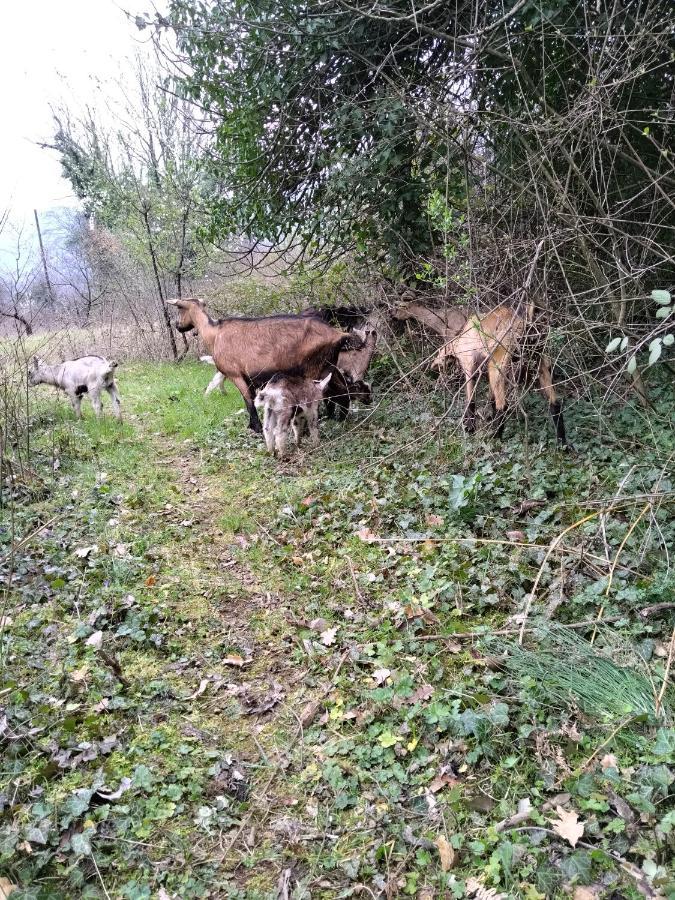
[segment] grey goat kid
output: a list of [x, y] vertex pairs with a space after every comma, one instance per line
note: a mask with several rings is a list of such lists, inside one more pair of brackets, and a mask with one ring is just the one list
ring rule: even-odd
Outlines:
[[318, 417], [318, 408], [331, 377], [330, 373], [323, 380], [314, 380], [296, 376], [276, 375], [257, 393], [256, 404], [264, 407], [263, 434], [268, 452], [275, 453], [280, 458], [284, 457], [289, 428], [292, 427], [296, 445], [299, 445], [305, 429], [309, 432], [310, 443], [315, 447], [319, 442]]
[[28, 381], [30, 385], [47, 384], [57, 387], [66, 393], [78, 418], [82, 418], [81, 405], [82, 395], [88, 394], [97, 418], [102, 412], [101, 393], [104, 389], [110, 396], [114, 414], [117, 419], [121, 418], [120, 398], [114, 379], [115, 371], [118, 364], [99, 356], [86, 356], [78, 359], [66, 361], [60, 364], [49, 365], [33, 356], [28, 373]]

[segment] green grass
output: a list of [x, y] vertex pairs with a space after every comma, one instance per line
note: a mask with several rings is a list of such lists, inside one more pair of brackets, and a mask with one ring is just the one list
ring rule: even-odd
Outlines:
[[[545, 420], [532, 417], [528, 441], [520, 428], [501, 446], [482, 435], [464, 443], [451, 432], [429, 441], [428, 421], [398, 396], [356, 429], [324, 421], [322, 448], [277, 463], [247, 429], [241, 399], [234, 389], [202, 397], [212, 371], [201, 363], [123, 365], [118, 373], [125, 421], [96, 420], [86, 400], [84, 421], [77, 423], [62, 396], [42, 387], [33, 395], [31, 468], [42, 487], [40, 494], [18, 494], [1, 536], [4, 549], [26, 537], [19, 554], [4, 553], [5, 599], [0, 694], [13, 733], [2, 759], [0, 873], [21, 888], [11, 897], [159, 897], [274, 897], [280, 872], [291, 865], [301, 888], [322, 899], [395, 890], [405, 895], [464, 896], [467, 876], [484, 878], [486, 886], [528, 898], [564, 896], [569, 884], [599, 881], [609, 870], [624, 896], [636, 896], [634, 883], [608, 853], [646, 864], [656, 889], [667, 891], [665, 864], [673, 842], [668, 802], [672, 782], [673, 730], [646, 720], [630, 723], [632, 741], [536, 690], [521, 690], [520, 677], [494, 666], [488, 647], [466, 634], [487, 633], [523, 608], [551, 540], [625, 485], [624, 495], [636, 498], [576, 530], [544, 567], [531, 617], [574, 623], [604, 613], [644, 664], [641, 682], [658, 686], [664, 678], [667, 614], [644, 620], [638, 610], [673, 596], [673, 579], [662, 550], [675, 536], [665, 464], [672, 442], [673, 397], [658, 390], [649, 445], [640, 412], [622, 409], [609, 424], [619, 439], [598, 442], [590, 408], [579, 404], [567, 417], [579, 456], [554, 451]], [[493, 830], [527, 796], [545, 826], [544, 803], [563, 789], [586, 826], [587, 850], [541, 832]], [[613, 560], [646, 495], [659, 495], [622, 548], [608, 597], [605, 547]], [[607, 799], [619, 795], [649, 830], [639, 839]], [[457, 851], [454, 869], [443, 872], [434, 843], [442, 834]], [[618, 753], [620, 773], [599, 765], [605, 752]], [[75, 551], [96, 545], [84, 558]]]

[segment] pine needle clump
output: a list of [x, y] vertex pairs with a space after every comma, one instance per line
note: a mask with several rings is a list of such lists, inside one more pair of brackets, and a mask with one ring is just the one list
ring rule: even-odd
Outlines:
[[515, 642], [496, 640], [490, 641], [490, 648], [505, 654], [504, 667], [520, 681], [528, 681], [545, 703], [563, 708], [576, 707], [595, 720], [608, 724], [643, 716], [660, 724], [672, 725], [674, 701], [672, 685], [658, 703], [661, 684], [652, 678], [646, 663], [628, 647], [620, 645], [606, 629], [602, 631], [603, 647], [591, 643], [564, 626], [550, 626], [531, 635], [534, 642], [530, 647], [520, 646]]

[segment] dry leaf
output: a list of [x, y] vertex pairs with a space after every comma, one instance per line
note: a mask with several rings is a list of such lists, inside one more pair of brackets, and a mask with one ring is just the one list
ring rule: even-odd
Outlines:
[[191, 695], [182, 699], [187, 700], [191, 700], [195, 699], [204, 693], [209, 683], [209, 679], [207, 678], [201, 680], [199, 686], [195, 692]]
[[370, 543], [378, 539], [376, 534], [372, 530], [367, 527], [364, 527], [355, 532], [356, 536], [366, 543]]
[[442, 526], [444, 523], [444, 519], [442, 516], [435, 514], [427, 514], [425, 518], [426, 522], [429, 526]]
[[74, 553], [76, 557], [81, 558], [86, 558], [93, 553], [94, 554], [98, 552], [98, 546], [99, 545], [95, 544], [87, 547], [82, 547], [75, 549]]
[[435, 843], [439, 853], [442, 871], [445, 872], [449, 871], [453, 867], [455, 860], [455, 852], [445, 836], [443, 835], [439, 835], [434, 842]]
[[384, 684], [391, 675], [392, 674], [391, 670], [385, 668], [381, 668], [373, 671], [372, 676], [378, 686]]
[[526, 536], [524, 532], [520, 530], [511, 530], [506, 532], [506, 536], [508, 540], [517, 543], [522, 543], [526, 542]]
[[127, 545], [122, 543], [117, 543], [113, 549], [113, 554], [118, 557], [123, 557], [127, 556], [129, 552]]
[[579, 886], [575, 888], [573, 895], [573, 900], [596, 900], [600, 895], [600, 893], [588, 887]]
[[0, 877], [0, 900], [7, 900], [12, 892], [18, 889], [18, 885], [14, 884], [4, 877]]
[[91, 646], [97, 649], [101, 646], [103, 633], [99, 630], [100, 631], [96, 631], [89, 636], [85, 642], [87, 646]]
[[80, 668], [72, 671], [69, 676], [71, 681], [77, 684], [83, 682], [87, 676], [89, 671], [88, 667], [89, 666], [85, 665]]
[[309, 628], [312, 630], [320, 633], [326, 630], [329, 626], [328, 621], [322, 618], [318, 618], [312, 620], [309, 624]]
[[578, 821], [578, 815], [574, 810], [567, 811], [561, 806], [556, 806], [556, 812], [559, 818], [551, 821], [554, 831], [560, 836], [570, 843], [572, 847], [576, 846], [577, 842], [584, 832], [584, 824]]
[[428, 790], [434, 794], [446, 787], [451, 787], [459, 783], [458, 779], [447, 773], [439, 773], [432, 781], [429, 786]]
[[308, 507], [317, 502], [317, 498], [313, 496], [307, 496], [301, 500], [301, 504], [306, 507]]
[[410, 698], [411, 703], [423, 702], [431, 698], [434, 693], [434, 688], [428, 684], [424, 684], [417, 688]]
[[237, 654], [233, 654], [223, 658], [222, 663], [226, 665], [241, 667], [244, 665], [244, 658]]
[[301, 711], [299, 716], [300, 722], [303, 727], [306, 727], [312, 724], [322, 706], [322, 702], [318, 700], [314, 700], [307, 703]]
[[293, 564], [301, 568], [304, 564], [304, 560], [299, 556], [292, 556], [291, 560]]
[[0, 629], [2, 629], [11, 626], [13, 619], [9, 616], [0, 616]]
[[336, 639], [336, 635], [338, 630], [338, 626], [327, 629], [320, 633], [320, 638], [322, 643], [326, 646], [331, 646], [335, 643]]
[[157, 580], [155, 575], [151, 575], [146, 578], [145, 583], [146, 587], [150, 587], [155, 585]]
[[468, 896], [474, 898], [474, 900], [507, 900], [507, 895], [499, 893], [494, 888], [487, 888], [476, 878], [471, 877], [466, 880], [465, 887]]
[[604, 755], [601, 761], [601, 767], [603, 772], [610, 768], [615, 768], [618, 772], [618, 762], [616, 756], [609, 753]]

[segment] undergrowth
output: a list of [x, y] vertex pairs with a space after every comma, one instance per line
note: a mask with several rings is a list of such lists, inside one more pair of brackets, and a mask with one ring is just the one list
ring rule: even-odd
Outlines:
[[[671, 874], [675, 735], [668, 672], [674, 584], [669, 555], [675, 535], [669, 467], [674, 406], [668, 387], [656, 388], [650, 440], [641, 413], [627, 406], [605, 418], [601, 441], [592, 408], [581, 403], [567, 414], [577, 454], [555, 451], [545, 423], [531, 416], [528, 432], [514, 424], [502, 446], [483, 435], [464, 440], [446, 423], [434, 436], [431, 411], [393, 394], [344, 425], [324, 421], [322, 447], [279, 464], [247, 430], [238, 395], [201, 396], [211, 374], [203, 364], [122, 366], [119, 377], [126, 419], [74, 422], [65, 404], [43, 389], [34, 400], [32, 466], [39, 491], [16, 490], [3, 523], [0, 840], [0, 886], [16, 886], [11, 899], [59, 897], [203, 897], [268, 898], [289, 868], [292, 897], [388, 896], [464, 897], [482, 890], [530, 900], [568, 895], [583, 885], [596, 897], [666, 896], [675, 889]], [[557, 808], [584, 825], [581, 840], [567, 837]], [[522, 800], [530, 811], [509, 826]]]

